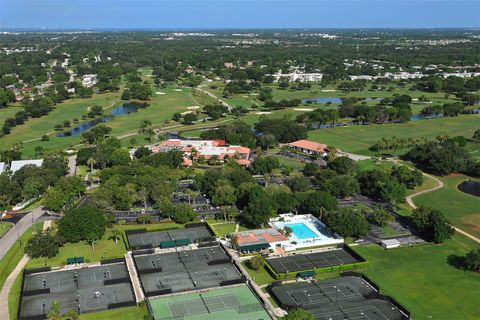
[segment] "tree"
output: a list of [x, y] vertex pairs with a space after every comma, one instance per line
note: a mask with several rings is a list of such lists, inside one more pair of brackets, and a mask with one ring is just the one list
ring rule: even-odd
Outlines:
[[350, 175], [354, 175], [357, 171], [357, 166], [354, 160], [351, 159], [347, 157], [337, 157], [331, 161], [328, 162], [328, 168], [333, 170], [339, 174], [342, 175], [346, 174]]
[[196, 218], [197, 215], [193, 208], [187, 204], [180, 204], [175, 207], [174, 211], [173, 220], [178, 223], [183, 224]]
[[311, 214], [317, 217], [321, 218], [325, 213], [329, 211], [336, 210], [338, 206], [337, 202], [328, 192], [322, 191], [316, 191], [314, 192], [309, 192], [301, 193], [297, 194], [300, 202], [299, 211], [300, 214]]
[[475, 141], [480, 141], [480, 129], [477, 129], [474, 133], [472, 137], [472, 139], [477, 140]]
[[198, 120], [198, 118], [196, 114], [192, 112], [190, 112], [185, 114], [184, 113], [183, 119], [183, 123], [187, 125], [191, 125], [194, 122]]
[[344, 197], [351, 196], [359, 191], [359, 186], [358, 182], [356, 178], [350, 175], [337, 175], [327, 181], [325, 186], [328, 191], [333, 195], [337, 197]]
[[58, 234], [64, 239], [69, 242], [75, 243], [83, 240], [88, 241], [92, 244], [95, 241], [101, 239], [104, 234], [106, 229], [107, 221], [105, 214], [98, 209], [89, 207], [80, 207], [67, 211], [63, 217], [59, 220], [58, 227]]
[[143, 224], [148, 224], [152, 223], [152, 216], [148, 214], [140, 214], [137, 218], [137, 222]]
[[139, 133], [144, 134], [148, 136], [147, 140], [151, 142], [152, 140], [152, 136], [154, 135], [154, 131], [152, 126], [152, 122], [149, 120], [143, 120], [140, 125], [139, 129]]
[[364, 215], [359, 209], [355, 208], [341, 208], [340, 210], [331, 212], [327, 214], [325, 220], [330, 229], [335, 232], [344, 237], [355, 237], [367, 235], [370, 229], [370, 226], [366, 219]]
[[413, 211], [412, 215], [410, 216], [410, 220], [415, 227], [426, 237], [432, 241], [436, 243], [442, 243], [453, 236], [455, 232], [455, 230], [450, 223], [445, 217], [441, 211], [432, 208], [421, 206]]
[[47, 319], [50, 320], [62, 320], [62, 318], [60, 312], [60, 304], [56, 299], [54, 302], [53, 300], [49, 313], [48, 311]]
[[129, 151], [125, 149], [115, 149], [112, 153], [111, 157], [111, 161], [112, 165], [121, 166], [125, 166], [130, 164], [131, 160]]
[[57, 255], [59, 250], [59, 240], [52, 233], [50, 228], [46, 229], [48, 230], [41, 231], [33, 236], [32, 238], [28, 240], [26, 248], [26, 252], [30, 258], [38, 258], [42, 257], [51, 258]]
[[76, 311], [72, 309], [73, 310], [69, 310], [64, 316], [65, 320], [79, 320], [79, 316], [77, 312]]
[[120, 230], [116, 228], [113, 228], [111, 231], [110, 239], [114, 240], [116, 244], [118, 244], [118, 240], [120, 239], [122, 234]]
[[473, 249], [468, 253], [467, 253], [464, 259], [464, 265], [467, 270], [476, 271], [476, 272], [480, 272], [480, 249]]
[[390, 222], [394, 220], [393, 216], [383, 209], [376, 209], [378, 210], [374, 210], [367, 215], [367, 220], [371, 223], [380, 227], [384, 227]]
[[226, 208], [224, 207], [233, 205], [236, 200], [235, 189], [228, 181], [224, 181], [224, 182], [218, 184], [216, 188], [213, 195], [212, 200], [214, 204], [223, 208], [225, 222], [227, 221]]
[[265, 260], [259, 255], [254, 255], [251, 259], [247, 260], [247, 266], [251, 269], [257, 271], [261, 269], [265, 264]]
[[298, 308], [297, 309], [289, 310], [287, 315], [284, 318], [284, 320], [315, 320], [315, 319], [314, 315], [304, 309]]

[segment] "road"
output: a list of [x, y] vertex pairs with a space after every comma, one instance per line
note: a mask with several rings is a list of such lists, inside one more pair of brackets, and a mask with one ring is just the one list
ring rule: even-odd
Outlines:
[[74, 176], [76, 173], [76, 160], [77, 154], [68, 157], [68, 163], [69, 171], [67, 175], [70, 176]]
[[15, 243], [18, 239], [33, 223], [33, 221], [37, 221], [44, 213], [44, 210], [40, 207], [35, 208], [27, 214], [6, 233], [0, 240], [0, 259], [2, 259], [7, 252]]

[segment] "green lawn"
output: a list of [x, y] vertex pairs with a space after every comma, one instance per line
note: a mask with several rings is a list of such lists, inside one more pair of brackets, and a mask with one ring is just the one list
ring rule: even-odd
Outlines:
[[[236, 223], [235, 223], [214, 222], [209, 224], [215, 230], [217, 234], [223, 237], [234, 232], [235, 232]], [[239, 226], [239, 231], [244, 231], [249, 230], [248, 228], [241, 226]]]
[[149, 320], [150, 319], [148, 311], [146, 307], [134, 306], [136, 307], [127, 307], [109, 310], [92, 313], [81, 314], [79, 318], [81, 320], [144, 320], [147, 316]]
[[[2, 287], [9, 274], [13, 271], [23, 256], [24, 254], [25, 245], [28, 239], [30, 239], [34, 230], [39, 230], [43, 227], [43, 222], [39, 222], [34, 225], [27, 230], [20, 238], [10, 249], [0, 261], [0, 288]], [[19, 244], [21, 240], [21, 245]]]
[[439, 135], [449, 135], [451, 136], [462, 135], [468, 138], [472, 136], [475, 130], [479, 128], [480, 119], [480, 115], [461, 115], [457, 117], [414, 121], [401, 124], [388, 124], [361, 126], [353, 125], [342, 127], [315, 130], [309, 133], [309, 139], [331, 145], [333, 145], [342, 150], [353, 153], [369, 155], [374, 154], [368, 148], [374, 144], [383, 137], [390, 137], [394, 136], [407, 138], [412, 137], [422, 137], [433, 138]]
[[2, 237], [12, 228], [13, 224], [9, 222], [0, 222], [0, 238]]
[[382, 293], [392, 296], [412, 313], [412, 319], [478, 319], [480, 302], [480, 295], [478, 295], [478, 289], [480, 282], [480, 273], [460, 270], [448, 264], [447, 259], [449, 255], [465, 255], [465, 253], [478, 246], [473, 242], [462, 236], [456, 236], [442, 245], [431, 245], [400, 249], [386, 250], [377, 245], [359, 246], [353, 248], [370, 262], [365, 274], [380, 286]]
[[467, 179], [473, 179], [464, 175], [452, 175], [445, 177], [439, 177], [440, 180], [444, 182], [444, 188], [415, 197], [413, 200], [417, 206], [421, 205], [433, 207], [441, 210], [454, 225], [480, 238], [480, 197], [476, 197], [462, 192], [457, 189], [457, 185]]
[[268, 284], [273, 282], [275, 280], [265, 268], [264, 266], [257, 271], [249, 268], [245, 260], [242, 264], [249, 274], [254, 280], [258, 285]]

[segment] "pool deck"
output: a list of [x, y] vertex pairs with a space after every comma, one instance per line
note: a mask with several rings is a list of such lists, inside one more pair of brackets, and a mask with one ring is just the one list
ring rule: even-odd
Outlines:
[[[312, 215], [304, 215], [282, 214], [279, 218], [271, 219], [270, 221], [270, 225], [278, 229], [282, 229], [287, 226], [293, 226], [292, 233], [289, 238], [290, 245], [283, 248], [287, 251], [293, 251], [302, 248], [306, 248], [318, 246], [323, 246], [343, 244], [345, 239], [329, 231], [325, 225], [318, 219]], [[302, 232], [306, 232], [309, 236], [311, 234], [315, 236], [302, 237]], [[301, 230], [306, 228], [309, 230]]]

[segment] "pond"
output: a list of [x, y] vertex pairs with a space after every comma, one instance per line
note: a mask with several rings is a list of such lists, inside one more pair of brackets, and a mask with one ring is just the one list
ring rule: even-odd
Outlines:
[[413, 121], [421, 120], [426, 119], [431, 119], [443, 117], [443, 114], [440, 114], [436, 116], [427, 116], [419, 114], [413, 114], [415, 115], [411, 115], [410, 120]]
[[137, 112], [139, 108], [144, 108], [148, 106], [148, 103], [132, 102], [126, 102], [120, 106], [115, 108], [111, 111], [110, 115], [98, 118], [93, 120], [87, 121], [77, 125], [71, 129], [67, 131], [55, 134], [58, 137], [73, 136], [78, 135], [90, 129], [100, 123], [104, 123], [112, 120], [114, 116], [118, 116], [127, 115], [131, 113]]
[[476, 181], [466, 180], [465, 181], [459, 184], [457, 188], [461, 191], [468, 194], [475, 196], [480, 197], [480, 181]]

